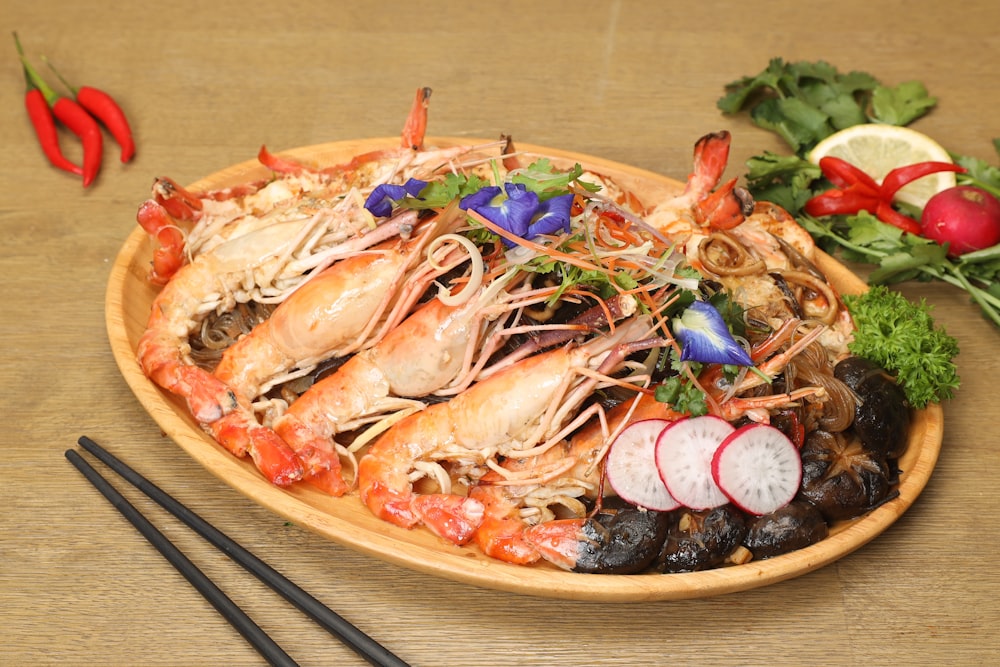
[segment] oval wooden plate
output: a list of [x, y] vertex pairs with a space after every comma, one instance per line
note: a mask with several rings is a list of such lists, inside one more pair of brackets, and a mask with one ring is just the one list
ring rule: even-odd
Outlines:
[[[941, 407], [934, 405], [915, 414], [908, 451], [899, 463], [902, 471], [898, 497], [859, 519], [833, 527], [830, 537], [807, 548], [772, 559], [697, 573], [625, 575], [593, 575], [565, 572], [547, 564], [529, 567], [515, 566], [485, 557], [474, 547], [454, 547], [423, 529], [403, 530], [373, 517], [354, 495], [332, 499], [304, 484], [285, 490], [269, 484], [248, 461], [236, 459], [207, 436], [190, 417], [181, 401], [152, 384], [141, 371], [135, 356], [137, 342], [144, 329], [157, 290], [146, 281], [153, 249], [146, 233], [137, 227], [123, 246], [112, 269], [106, 296], [106, 322], [112, 350], [124, 379], [153, 419], [185, 452], [227, 484], [290, 521], [355, 550], [424, 573], [482, 587], [535, 596], [613, 602], [697, 598], [745, 590], [779, 582], [820, 568], [854, 551], [880, 534], [910, 507], [925, 486], [936, 463], [942, 439], [943, 419]], [[542, 147], [518, 144], [519, 150], [542, 154], [612, 176], [648, 201], [680, 191], [680, 183], [656, 174], [603, 159]], [[289, 150], [282, 154], [319, 165], [339, 164], [358, 154], [399, 144], [397, 137], [331, 143]], [[227, 168], [191, 185], [194, 190], [220, 188], [268, 176], [268, 170], [253, 160]], [[867, 288], [849, 269], [822, 254], [818, 263], [841, 293], [859, 293]], [[429, 137], [427, 146], [467, 144], [485, 140]]]

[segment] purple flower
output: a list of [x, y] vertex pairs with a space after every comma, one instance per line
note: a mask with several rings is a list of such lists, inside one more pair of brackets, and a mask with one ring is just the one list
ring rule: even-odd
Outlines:
[[497, 186], [485, 186], [477, 191], [462, 198], [459, 204], [460, 210], [471, 210], [476, 211], [482, 207], [488, 206], [501, 192], [501, 188]]
[[[498, 186], [487, 186], [461, 200], [460, 208], [474, 211], [503, 229], [521, 238], [530, 239], [540, 234], [550, 234], [562, 229], [568, 232], [570, 228], [570, 214], [573, 198], [572, 194], [557, 196], [542, 202], [537, 194], [526, 189], [523, 184], [505, 183], [503, 192], [506, 196], [498, 203], [494, 204], [501, 192]], [[516, 244], [504, 238], [505, 245], [511, 246]]]
[[541, 234], [552, 234], [560, 230], [567, 232], [571, 231], [570, 224], [570, 216], [574, 195], [570, 193], [553, 197], [540, 203], [533, 221], [528, 228], [528, 239]]
[[364, 206], [376, 217], [388, 217], [392, 214], [393, 205], [408, 195], [414, 197], [418, 195], [428, 183], [411, 177], [404, 185], [390, 184], [381, 184], [375, 187], [367, 199]]
[[[510, 183], [505, 183], [504, 188], [506, 196], [494, 206], [493, 202], [499, 194], [499, 188], [493, 187], [483, 188], [478, 192], [463, 199], [462, 203], [468, 209], [476, 212], [491, 222], [509, 232], [523, 238], [528, 232], [529, 226], [539, 206], [539, 199], [537, 194], [527, 191], [523, 185]], [[485, 190], [489, 190], [486, 194], [481, 194]], [[492, 192], [494, 196], [487, 196]]]
[[752, 366], [753, 362], [746, 351], [732, 336], [721, 314], [711, 304], [701, 301], [694, 301], [681, 316], [672, 320], [674, 334], [682, 345], [681, 360], [703, 363], [715, 363], [744, 366]]

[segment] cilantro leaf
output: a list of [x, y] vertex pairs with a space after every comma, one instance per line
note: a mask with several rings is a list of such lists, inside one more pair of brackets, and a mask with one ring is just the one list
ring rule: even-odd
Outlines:
[[417, 209], [441, 208], [446, 206], [451, 202], [478, 191], [489, 183], [475, 174], [466, 175], [454, 173], [447, 173], [442, 180], [430, 181], [420, 192], [417, 197], [408, 197], [400, 201], [398, 206]]
[[570, 183], [577, 182], [585, 191], [595, 192], [599, 190], [600, 186], [579, 180], [583, 173], [583, 167], [578, 163], [568, 170], [557, 169], [548, 158], [541, 158], [523, 170], [519, 170], [510, 178], [510, 182], [523, 185], [527, 190], [538, 194], [541, 200], [568, 193]]
[[657, 401], [670, 405], [678, 412], [688, 414], [692, 416], [700, 416], [709, 413], [705, 394], [694, 384], [679, 376], [674, 376], [667, 379], [656, 387], [654, 396]]
[[777, 204], [793, 215], [797, 215], [808, 199], [815, 194], [811, 187], [812, 183], [823, 176], [818, 166], [796, 156], [782, 156], [768, 151], [761, 155], [749, 159], [746, 164], [749, 170], [746, 176], [748, 190], [754, 195], [755, 199], [769, 201]]
[[[963, 174], [956, 175], [958, 183], [962, 185], [972, 185], [986, 190], [1000, 198], [1000, 168], [993, 166], [983, 160], [968, 156], [963, 156], [952, 153], [951, 156], [954, 162], [968, 170]], [[995, 139], [994, 144], [1000, 154], [1000, 139]]]
[[717, 101], [718, 108], [725, 113], [734, 114], [747, 108], [754, 123], [780, 135], [799, 156], [803, 156], [820, 141], [838, 130], [872, 121], [903, 125], [926, 113], [936, 102], [919, 82], [908, 82], [894, 88], [883, 86], [870, 73], [853, 71], [842, 73], [825, 61], [787, 63], [778, 57], [770, 61], [767, 68], [756, 76], [742, 78], [727, 85], [725, 95]]
[[815, 144], [819, 137], [826, 137], [832, 132], [828, 120], [828, 116], [821, 111], [796, 98], [767, 99], [751, 110], [751, 117], [758, 126], [778, 133], [793, 149], [797, 153]]
[[872, 95], [872, 118], [879, 122], [895, 125], [905, 125], [922, 116], [935, 106], [937, 101], [935, 97], [930, 97], [925, 87], [920, 81], [905, 82], [894, 88], [883, 86], [876, 87]]

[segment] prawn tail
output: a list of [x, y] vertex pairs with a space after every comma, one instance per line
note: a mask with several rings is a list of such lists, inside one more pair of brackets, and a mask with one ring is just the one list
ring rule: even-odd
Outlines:
[[430, 87], [422, 87], [417, 89], [415, 98], [402, 132], [402, 147], [417, 151], [422, 149], [428, 121], [428, 113], [429, 101], [432, 91]]
[[666, 538], [670, 513], [641, 510], [637, 507], [603, 512], [589, 518], [555, 520], [528, 528], [525, 532], [526, 541], [540, 552], [543, 558], [561, 568], [575, 572], [609, 574], [633, 574], [643, 571], [656, 559]]
[[580, 546], [586, 539], [583, 529], [587, 519], [561, 519], [543, 523], [527, 528], [524, 532], [524, 542], [539, 553], [541, 557], [563, 569], [573, 571], [576, 567], [580, 552]]
[[271, 429], [260, 425], [243, 411], [236, 411], [208, 424], [207, 428], [216, 441], [226, 449], [238, 457], [249, 456], [259, 471], [272, 483], [278, 486], [287, 486], [302, 479], [304, 472], [303, 464], [294, 451]]
[[518, 519], [486, 516], [475, 534], [475, 540], [481, 551], [492, 558], [519, 565], [527, 565], [537, 562], [541, 557], [541, 553], [527, 542], [524, 536], [524, 523]]
[[726, 182], [715, 191], [705, 197], [695, 205], [695, 214], [698, 221], [714, 229], [728, 230], [740, 225], [745, 219], [747, 214], [752, 211], [752, 198], [748, 202], [742, 191], [736, 188], [737, 179], [734, 178]]
[[485, 507], [479, 501], [460, 495], [440, 493], [414, 496], [410, 504], [410, 509], [425, 526], [437, 535], [457, 545], [463, 545], [471, 541], [484, 518]]
[[341, 461], [339, 455], [332, 446], [330, 439], [317, 433], [296, 415], [287, 412], [273, 423], [273, 429], [296, 453], [304, 466], [303, 479], [322, 491], [334, 496], [343, 496], [349, 489], [349, 485], [344, 481]]
[[720, 131], [705, 135], [695, 143], [693, 171], [687, 182], [687, 191], [692, 192], [700, 198], [708, 194], [720, 181], [727, 166], [730, 149], [731, 137], [729, 131]]
[[251, 429], [250, 434], [251, 445], [248, 451], [257, 468], [269, 481], [278, 486], [288, 486], [302, 479], [303, 475], [303, 466], [296, 453], [269, 428], [259, 426]]
[[177, 357], [177, 353], [164, 344], [157, 329], [149, 329], [139, 341], [137, 353], [137, 358], [145, 374], [159, 386], [184, 399], [191, 414], [200, 424], [209, 424], [220, 419], [238, 408], [238, 399], [229, 386], [208, 372], [198, 367], [183, 364]]
[[296, 450], [299, 458], [304, 466], [304, 479], [320, 490], [330, 495], [338, 497], [343, 495], [349, 490], [349, 486], [344, 480], [339, 456], [336, 452], [329, 449], [327, 443], [323, 443], [323, 446], [309, 445]]
[[395, 490], [379, 480], [374, 480], [365, 485], [365, 465], [368, 459], [366, 457], [361, 459], [359, 466], [359, 484], [361, 500], [376, 517], [400, 527], [411, 528], [419, 524], [420, 519], [411, 509], [412, 494], [405, 494]]
[[163, 205], [152, 199], [147, 199], [138, 209], [136, 219], [140, 226], [145, 230], [156, 245], [153, 254], [152, 268], [148, 277], [151, 283], [164, 286], [185, 262], [185, 236]]

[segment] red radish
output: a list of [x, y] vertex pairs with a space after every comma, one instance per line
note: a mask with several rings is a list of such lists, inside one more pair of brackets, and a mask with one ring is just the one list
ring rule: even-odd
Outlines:
[[715, 453], [711, 465], [713, 478], [724, 493], [735, 505], [747, 512], [758, 515], [768, 514], [784, 506], [792, 500], [798, 491], [802, 475], [802, 464], [798, 449], [781, 431], [771, 426], [762, 424], [751, 424], [738, 429], [723, 441]]
[[656, 445], [656, 465], [663, 481], [670, 494], [683, 505], [694, 510], [708, 509], [726, 504], [729, 500], [712, 478], [712, 458], [717, 448], [734, 430], [733, 426], [721, 418], [706, 415], [676, 421], [662, 431]]
[[1000, 242], [1000, 200], [985, 190], [971, 186], [956, 186], [937, 193], [926, 204], [921, 217], [921, 235], [940, 244], [949, 243], [948, 255], [954, 257], [973, 251], [993, 246]]
[[654, 453], [657, 440], [660, 434], [672, 422], [664, 419], [647, 419], [632, 423], [619, 434], [612, 445], [607, 457], [606, 468], [607, 481], [618, 495], [627, 502], [649, 510], [668, 511], [675, 509], [681, 505], [670, 494], [660, 478], [656, 465]]

